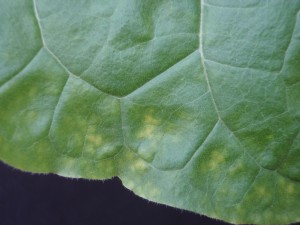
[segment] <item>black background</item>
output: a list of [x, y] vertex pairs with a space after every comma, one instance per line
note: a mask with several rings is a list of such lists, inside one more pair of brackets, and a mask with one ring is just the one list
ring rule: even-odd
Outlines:
[[197, 225], [201, 224], [210, 225], [226, 225], [227, 223], [216, 221], [203, 216], [150, 202], [134, 195], [133, 193], [122, 186], [121, 181], [117, 178], [104, 181], [90, 181], [82, 179], [69, 179], [53, 175], [41, 175], [26, 173], [10, 167], [0, 162], [0, 225], [88, 225], [192, 225]]
[[0, 162], [0, 225], [82, 225], [159, 225], [181, 225], [212, 224], [221, 225], [227, 223], [218, 222], [203, 216], [150, 202], [135, 195], [130, 191], [123, 187], [121, 181], [117, 178], [104, 181], [90, 181], [82, 179], [71, 179], [53, 175], [42, 175], [26, 173], [15, 169]]

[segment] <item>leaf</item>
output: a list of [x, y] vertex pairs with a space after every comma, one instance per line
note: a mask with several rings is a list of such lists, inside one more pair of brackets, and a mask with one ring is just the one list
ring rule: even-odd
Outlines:
[[282, 224], [300, 221], [300, 7], [300, 1], [265, 0], [231, 1], [210, 0], [200, 1], [183, 1], [159, 0], [147, 1], [129, 0], [125, 1], [107, 0], [90, 1], [0, 0], [0, 50], [0, 159], [22, 170], [40, 173], [55, 173], [63, 176], [96, 179], [106, 179], [118, 175], [126, 187], [132, 190], [138, 195], [153, 201], [196, 212], [233, 223]]

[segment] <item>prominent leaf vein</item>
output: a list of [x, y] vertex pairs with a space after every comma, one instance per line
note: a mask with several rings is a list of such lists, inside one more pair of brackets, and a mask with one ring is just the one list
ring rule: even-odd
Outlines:
[[40, 19], [39, 20], [39, 15], [37, 7], [36, 0], [33, 0], [34, 12], [38, 25], [43, 46], [57, 62], [67, 73], [69, 75], [73, 75], [77, 77], [82, 80], [82, 81], [95, 88], [99, 91], [103, 93], [113, 97], [116, 98], [120, 98], [117, 96], [115, 96], [109, 93], [105, 92], [89, 82], [83, 79], [79, 76], [78, 76], [70, 71], [62, 62], [53, 52], [53, 51], [48, 48], [50, 47], [48, 47], [44, 37], [43, 30]]
[[286, 50], [284, 54], [284, 57], [281, 69], [280, 68], [280, 72], [282, 72], [286, 61], [287, 59], [287, 54], [289, 50], [289, 49], [294, 37], [296, 34], [295, 32], [297, 27], [297, 23], [299, 23], [298, 17], [300, 17], [300, 11], [298, 11], [296, 15], [296, 17], [292, 33], [288, 44], [286, 48]]
[[[214, 107], [219, 119], [228, 130], [231, 134], [236, 140], [243, 148], [246, 155], [253, 160], [258, 167], [262, 169], [270, 171], [277, 172], [277, 174], [286, 178], [286, 177], [274, 170], [271, 170], [260, 165], [257, 161], [249, 152], [239, 139], [234, 133], [228, 126], [222, 118], [214, 96], [212, 90], [208, 74], [205, 63], [206, 60], [204, 55], [203, 46], [203, 16], [204, 10], [203, 8], [204, 4], [202, 0], [200, 0], [200, 15], [199, 42], [199, 50], [201, 59], [201, 63], [203, 68], [203, 71], [208, 88]], [[294, 181], [298, 182], [298, 181], [288, 178]]]
[[68, 82], [70, 78], [71, 77], [68, 77], [65, 82], [59, 95], [58, 99], [54, 108], [52, 117], [51, 122], [49, 128], [49, 130], [48, 135], [50, 139], [51, 133], [52, 128], [54, 124], [56, 115], [59, 113], [59, 106], [63, 97], [63, 95], [65, 88], [66, 87]]
[[30, 66], [30, 65], [34, 60], [40, 52], [42, 48], [40, 48], [28, 62], [22, 67], [13, 75], [6, 81], [0, 86], [0, 90], [3, 89], [3, 88], [11, 83], [15, 82], [16, 81], [18, 76], [21, 75], [24, 70]]
[[197, 49], [195, 50], [187, 55], [184, 56], [173, 64], [171, 65], [163, 71], [159, 73], [153, 77], [149, 80], [147, 81], [142, 85], [136, 89], [132, 91], [132, 92], [125, 96], [122, 97], [125, 98], [129, 96], [133, 95], [144, 88], [149, 85], [157, 79], [162, 76], [166, 74], [165, 73], [181, 62], [188, 58], [190, 56], [197, 51]]
[[249, 192], [257, 179], [262, 170], [262, 167], [257, 173], [256, 175], [251, 182], [248, 187], [245, 191], [243, 195], [239, 201], [239, 202], [234, 205], [238, 205], [242, 203]]
[[270, 71], [262, 68], [253, 68], [245, 66], [246, 67], [234, 65], [230, 64], [228, 64], [221, 62], [211, 59], [204, 58], [204, 61], [215, 64], [217, 64], [227, 67], [235, 69], [246, 70], [261, 72], [270, 73]]

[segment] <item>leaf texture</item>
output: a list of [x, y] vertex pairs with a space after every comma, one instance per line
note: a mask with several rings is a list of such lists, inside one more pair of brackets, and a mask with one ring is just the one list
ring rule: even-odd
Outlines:
[[187, 1], [167, 0], [142, 1], [134, 0], [119, 1], [115, 0], [60, 1], [32, 0], [0, 0], [0, 151], [0, 159], [9, 164], [23, 170], [39, 173], [55, 173], [63, 176], [94, 179], [106, 179], [118, 175], [125, 186], [140, 196], [156, 202], [192, 211], [233, 223], [284, 224], [300, 221], [300, 13], [300, 0], [267, 0], [229, 1], [213, 0], [191, 0]]

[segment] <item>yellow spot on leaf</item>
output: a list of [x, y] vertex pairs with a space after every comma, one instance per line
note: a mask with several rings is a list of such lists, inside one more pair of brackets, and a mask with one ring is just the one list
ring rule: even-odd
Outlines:
[[34, 111], [29, 111], [28, 113], [27, 111], [26, 119], [30, 119], [28, 120], [32, 119], [35, 119], [37, 117], [37, 113]]
[[87, 136], [87, 140], [92, 144], [96, 146], [100, 146], [102, 142], [102, 136], [100, 135], [92, 134]]
[[269, 140], [273, 139], [273, 135], [271, 134], [269, 135], [268, 135], [265, 137]]
[[242, 163], [240, 163], [238, 164], [229, 171], [229, 172], [231, 175], [232, 176], [236, 175], [243, 172], [245, 169], [245, 165]]
[[294, 192], [295, 190], [293, 185], [292, 184], [288, 184], [286, 188], [288, 194], [289, 193], [290, 194]]
[[158, 125], [160, 121], [156, 119], [149, 115], [145, 115], [144, 120], [146, 124]]
[[143, 129], [138, 133], [138, 137], [141, 138], [148, 138], [152, 135], [155, 128], [153, 125], [148, 125], [150, 126], [145, 126], [144, 129]]
[[148, 182], [148, 183], [141, 185], [136, 187], [136, 191], [143, 197], [148, 198], [152, 198], [152, 199], [157, 197], [159, 196], [161, 192], [157, 187], [152, 184]]
[[141, 171], [145, 170], [147, 167], [146, 162], [144, 162], [140, 160], [139, 160], [135, 162], [134, 161], [133, 166], [134, 170]]
[[222, 163], [226, 160], [225, 159], [224, 155], [221, 154], [221, 151], [216, 150], [214, 151], [213, 152], [211, 158], [208, 163], [208, 167], [211, 169], [215, 169], [217, 167]]
[[268, 192], [267, 191], [265, 186], [258, 186], [257, 188], [257, 192], [258, 192], [260, 196], [264, 195]]
[[126, 180], [126, 187], [131, 190], [135, 187], [135, 183], [134, 182], [130, 180]]
[[152, 136], [154, 132], [154, 131], [158, 126], [160, 123], [160, 121], [156, 119], [149, 115], [145, 115], [144, 120], [144, 125], [140, 132], [138, 133], [138, 137], [141, 138], [148, 138]]

